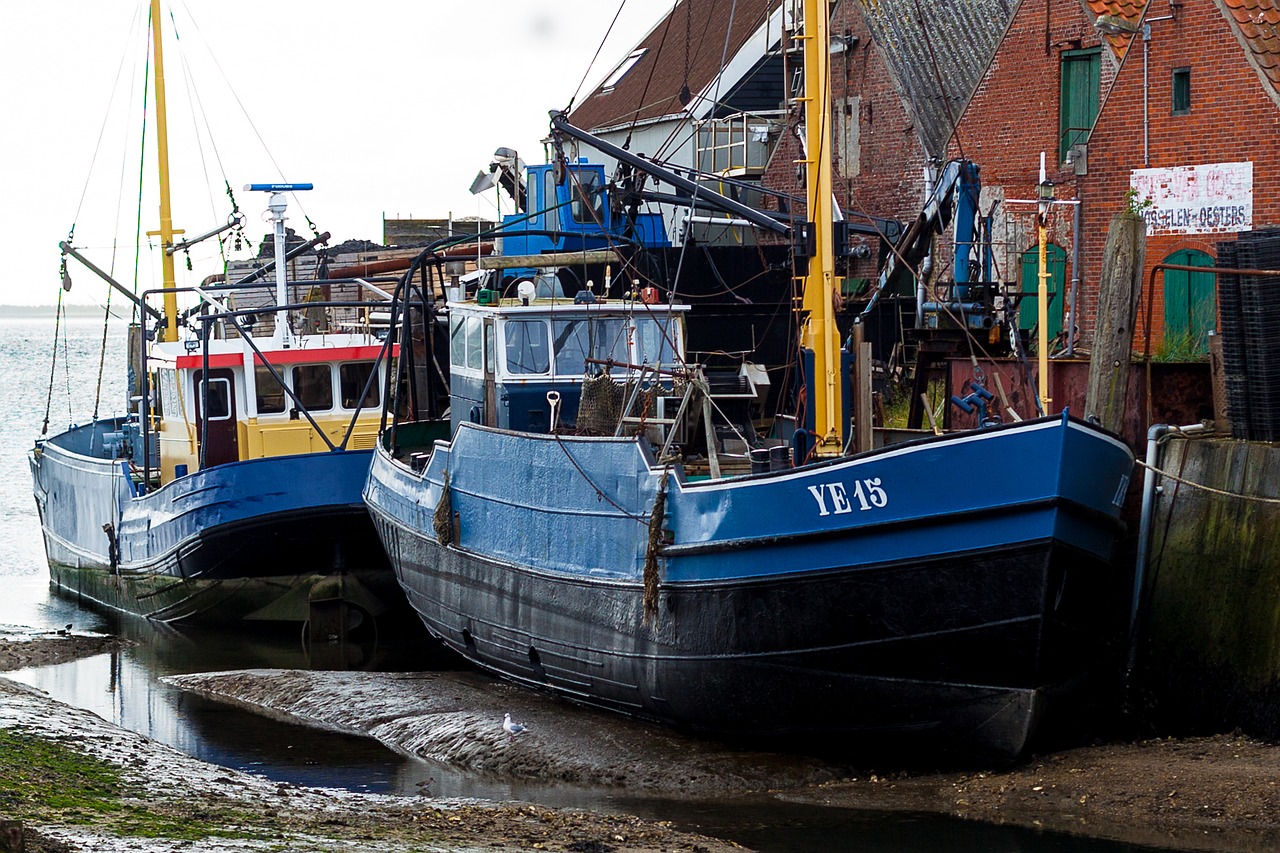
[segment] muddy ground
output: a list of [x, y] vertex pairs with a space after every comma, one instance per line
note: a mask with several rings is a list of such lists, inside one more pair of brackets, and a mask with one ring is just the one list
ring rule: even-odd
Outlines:
[[[1097, 745], [1038, 757], [1011, 769], [925, 774], [856, 770], [806, 758], [729, 750], [654, 727], [604, 725], [597, 714], [467, 673], [375, 674], [262, 670], [175, 677], [172, 681], [196, 692], [276, 716], [338, 730], [367, 733], [405, 752], [511, 778], [554, 778], [570, 784], [614, 785], [630, 793], [724, 798], [755, 791], [788, 801], [838, 808], [930, 812], [1184, 850], [1259, 851], [1280, 849], [1280, 747], [1232, 735]], [[69, 741], [130, 768], [175, 809], [207, 810], [209, 804], [231, 799], [269, 823], [292, 850], [327, 850], [340, 839], [344, 850], [406, 850], [725, 851], [736, 845], [676, 832], [662, 823], [529, 806], [495, 806], [296, 788], [205, 764], [0, 678], [0, 728], [16, 727]], [[0, 640], [0, 669], [34, 665], [110, 648], [111, 638], [57, 637]], [[39, 827], [49, 850], [167, 850], [95, 837], [81, 827]], [[530, 727], [514, 739], [500, 729], [504, 709]], [[203, 851], [268, 849], [210, 841], [183, 848]]]

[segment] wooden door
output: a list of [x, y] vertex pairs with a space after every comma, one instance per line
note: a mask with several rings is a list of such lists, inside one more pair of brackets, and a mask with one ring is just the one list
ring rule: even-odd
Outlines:
[[[1216, 280], [1214, 274], [1177, 270], [1166, 270], [1162, 272], [1164, 279], [1164, 330], [1162, 347], [1168, 355], [1201, 355], [1208, 352], [1208, 331], [1216, 327]], [[1214, 258], [1198, 250], [1188, 249], [1175, 252], [1165, 258], [1163, 263], [1210, 268], [1215, 266]]]
[[209, 371], [207, 387], [208, 418], [205, 417], [206, 390], [203, 371], [195, 371], [194, 378], [197, 439], [201, 446], [203, 467], [210, 467], [239, 460], [234, 371], [227, 368], [216, 368]]

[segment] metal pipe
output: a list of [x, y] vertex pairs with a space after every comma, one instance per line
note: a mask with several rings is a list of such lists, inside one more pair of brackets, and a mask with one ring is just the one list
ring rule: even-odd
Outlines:
[[1141, 605], [1145, 595], [1146, 576], [1150, 554], [1150, 543], [1153, 525], [1154, 505], [1157, 487], [1156, 481], [1159, 464], [1160, 440], [1172, 430], [1187, 436], [1202, 433], [1207, 430], [1203, 422], [1182, 427], [1175, 427], [1165, 424], [1154, 424], [1148, 429], [1142, 498], [1129, 627], [1129, 639], [1125, 678], [1126, 684], [1130, 681], [1137, 662]]
[[1151, 39], [1150, 23], [1144, 23], [1142, 31], [1143, 35], [1143, 142], [1144, 154], [1143, 161], [1145, 166], [1149, 165], [1149, 46]]
[[141, 299], [115, 280], [107, 273], [95, 265], [82, 255], [67, 241], [63, 241], [58, 244], [60, 249], [80, 262], [131, 301], [136, 307], [152, 316], [155, 320], [165, 320], [164, 315], [158, 310], [145, 305]]
[[1081, 204], [1075, 204], [1073, 212], [1073, 236], [1071, 288], [1066, 351], [1062, 354], [1066, 357], [1074, 357], [1075, 331], [1077, 323], [1077, 317], [1078, 295], [1081, 283], [1080, 266], [1080, 256]]

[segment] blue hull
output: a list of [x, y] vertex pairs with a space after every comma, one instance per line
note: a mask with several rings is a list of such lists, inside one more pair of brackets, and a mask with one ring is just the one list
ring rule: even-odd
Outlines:
[[53, 584], [104, 605], [169, 623], [222, 624], [243, 620], [296, 621], [307, 619], [309, 595], [328, 595], [324, 580], [340, 574], [345, 595], [375, 616], [401, 597], [359, 495], [370, 463], [371, 450], [264, 458], [222, 465], [181, 477], [150, 493], [136, 496], [124, 461], [92, 454], [99, 435], [116, 427], [110, 419], [74, 429], [40, 443], [29, 459]]
[[[364, 496], [402, 586], [429, 630], [476, 663], [503, 675], [613, 710], [727, 735], [773, 735], [898, 733], [915, 745], [939, 745], [999, 757], [1025, 751], [1046, 709], [1076, 694], [1104, 669], [1126, 614], [1128, 578], [1113, 566], [1113, 548], [1133, 457], [1124, 443], [1065, 416], [924, 441], [788, 471], [702, 482], [685, 481], [678, 467], [667, 471], [636, 440], [533, 435], [463, 425], [451, 445], [438, 444], [422, 475], [377, 450]], [[437, 516], [448, 471], [448, 511]]]

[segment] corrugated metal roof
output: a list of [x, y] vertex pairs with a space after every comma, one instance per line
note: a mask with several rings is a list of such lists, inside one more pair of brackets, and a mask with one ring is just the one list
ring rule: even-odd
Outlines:
[[1276, 93], [1280, 93], [1280, 3], [1275, 0], [1223, 0], [1233, 22], [1249, 50], [1260, 75]]
[[710, 84], [721, 70], [722, 60], [734, 57], [747, 41], [766, 21], [781, 0], [684, 0], [635, 47], [646, 51], [629, 71], [610, 89], [598, 88], [580, 101], [569, 117], [574, 126], [588, 129], [612, 127], [635, 121], [640, 122], [680, 113], [685, 109], [678, 99], [682, 88], [686, 83], [686, 49], [687, 53], [687, 84], [694, 96]]
[[930, 156], [943, 157], [954, 126], [983, 76], [1020, 0], [855, 0], [912, 115], [922, 144]]

